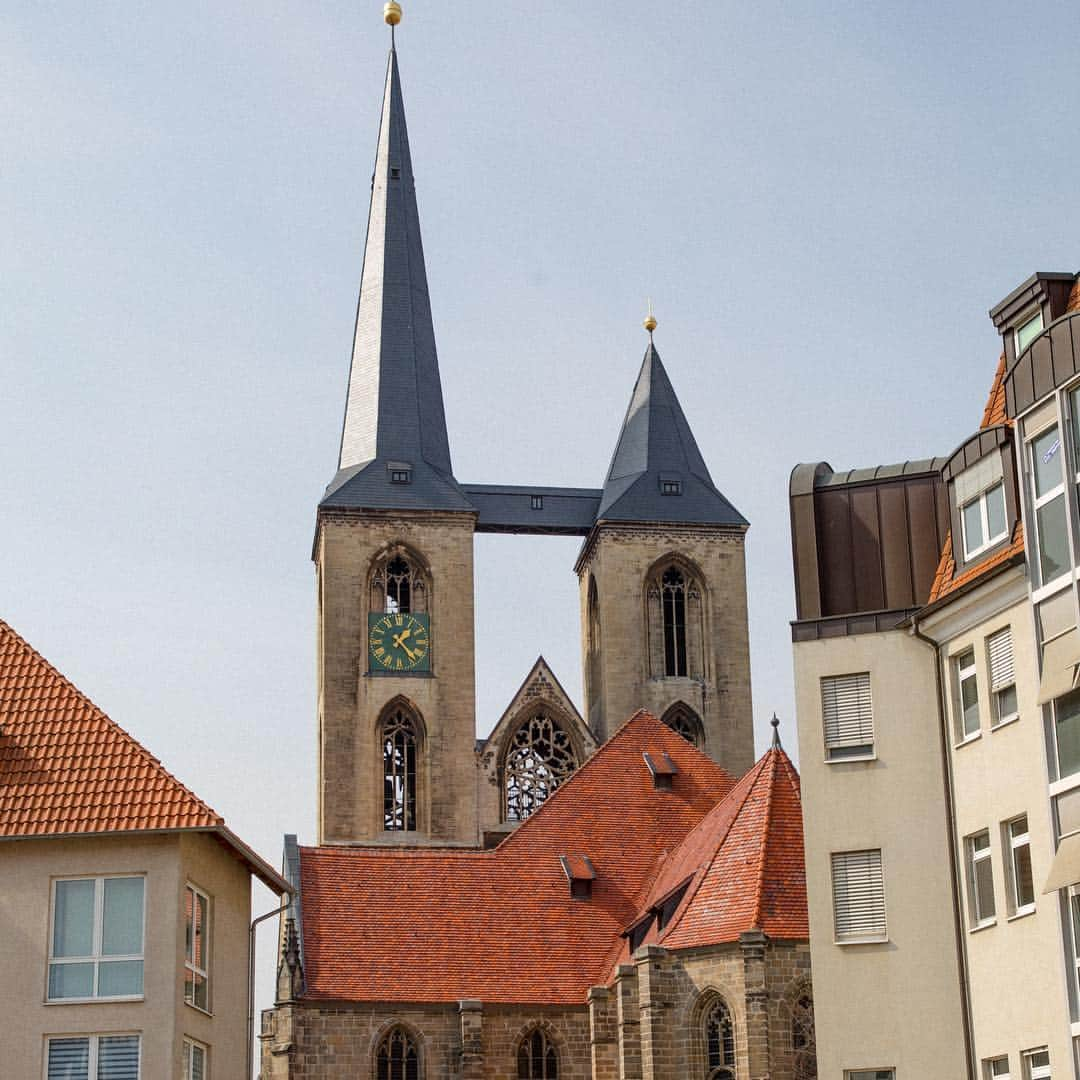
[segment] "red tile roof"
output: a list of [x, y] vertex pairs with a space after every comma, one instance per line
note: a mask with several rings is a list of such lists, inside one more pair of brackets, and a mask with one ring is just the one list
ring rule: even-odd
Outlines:
[[[442, 1002], [468, 998], [507, 1003], [583, 1003], [590, 986], [606, 982], [626, 947], [623, 931], [640, 918], [657, 878], [689, 835], [706, 849], [713, 833], [699, 829], [733, 789], [746, 793], [735, 801], [733, 840], [724, 861], [710, 859], [715, 878], [727, 874], [749, 881], [759, 870], [759, 860], [740, 858], [733, 841], [748, 842], [756, 822], [770, 819], [765, 791], [784, 786], [771, 778], [791, 765], [772, 753], [736, 787], [725, 771], [648, 713], [637, 713], [532, 816], [494, 850], [356, 848], [300, 848], [305, 996], [313, 999]], [[777, 878], [776, 883], [748, 889], [760, 898], [761, 919], [777, 929], [793, 929], [806, 938], [805, 893]], [[790, 822], [791, 797], [787, 793], [774, 800], [781, 820], [772, 836], [757, 836], [769, 871], [794, 861], [802, 871], [801, 825]], [[586, 855], [597, 872], [590, 900], [573, 900], [559, 855]], [[679, 770], [672, 792], [657, 790], [642, 756], [669, 754]], [[708, 921], [705, 894], [685, 932], [687, 941]], [[773, 908], [789, 913], [774, 918]], [[779, 847], [791, 843], [783, 858]]]

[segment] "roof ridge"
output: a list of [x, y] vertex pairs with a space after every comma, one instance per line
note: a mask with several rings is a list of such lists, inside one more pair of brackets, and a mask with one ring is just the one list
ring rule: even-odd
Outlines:
[[759, 847], [759, 863], [755, 888], [754, 911], [752, 922], [754, 928], [761, 929], [761, 913], [766, 861], [768, 852], [773, 799], [776, 777], [777, 747], [769, 750], [763, 760], [767, 761], [770, 767], [767, 771], [763, 769], [762, 774], [768, 771], [769, 775], [766, 790], [766, 804], [764, 810], [764, 818]]

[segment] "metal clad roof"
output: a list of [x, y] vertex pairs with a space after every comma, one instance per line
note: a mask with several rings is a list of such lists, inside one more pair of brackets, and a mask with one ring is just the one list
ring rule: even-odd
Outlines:
[[[602, 490], [524, 486], [485, 485], [464, 484], [463, 491], [478, 513], [476, 531], [574, 535], [586, 535], [593, 526], [602, 494]], [[540, 506], [534, 508], [533, 501], [539, 498]]]

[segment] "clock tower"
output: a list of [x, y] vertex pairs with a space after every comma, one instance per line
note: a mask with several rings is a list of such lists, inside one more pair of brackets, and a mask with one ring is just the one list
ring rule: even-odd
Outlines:
[[323, 843], [473, 843], [477, 842], [473, 594], [473, 541], [477, 514], [453, 476], [397, 58], [392, 48], [387, 70], [338, 471], [319, 504], [314, 549], [318, 602], [317, 646], [319, 761], [318, 842]]

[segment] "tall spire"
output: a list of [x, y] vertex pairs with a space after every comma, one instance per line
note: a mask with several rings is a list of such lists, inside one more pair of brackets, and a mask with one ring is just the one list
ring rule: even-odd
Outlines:
[[749, 524], [716, 488], [652, 339], [657, 323], [651, 311], [644, 324], [650, 338], [606, 479], [597, 520], [689, 522], [741, 526]]
[[[468, 504], [453, 478], [411, 159], [396, 50], [392, 45], [387, 68], [347, 398], [339, 458], [339, 471], [323, 500], [338, 505], [467, 508]], [[409, 471], [408, 485], [400, 483], [402, 472]], [[391, 489], [392, 473], [398, 480]]]

